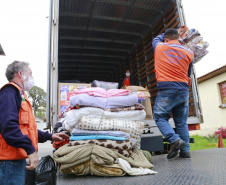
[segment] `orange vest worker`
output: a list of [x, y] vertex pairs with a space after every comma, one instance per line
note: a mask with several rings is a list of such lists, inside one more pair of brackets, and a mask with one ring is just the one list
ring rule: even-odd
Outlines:
[[189, 83], [188, 70], [189, 66], [191, 63], [193, 59], [193, 54], [191, 50], [186, 48], [179, 43], [179, 42], [175, 40], [172, 40], [166, 43], [159, 43], [156, 47], [154, 55], [155, 61], [155, 70], [157, 82], [171, 81], [178, 82], [182, 82]]
[[[23, 134], [28, 136], [32, 142], [33, 145], [37, 152], [38, 148], [38, 135], [36, 121], [32, 111], [32, 107], [26, 95], [22, 89], [19, 86], [12, 82], [8, 83], [16, 87], [20, 92], [20, 93], [24, 95], [24, 100], [22, 97], [21, 107], [19, 113], [19, 124], [20, 129]], [[0, 160], [16, 160], [25, 159], [28, 157], [26, 152], [24, 149], [20, 148], [16, 148], [9, 145], [5, 142], [4, 138], [3, 138], [0, 133], [0, 151], [5, 151], [0, 153]]]

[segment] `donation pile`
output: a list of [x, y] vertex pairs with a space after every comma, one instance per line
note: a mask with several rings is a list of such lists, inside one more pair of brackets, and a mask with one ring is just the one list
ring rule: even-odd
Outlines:
[[186, 26], [180, 26], [180, 27], [178, 31], [179, 35], [179, 42], [186, 47], [191, 49], [193, 51], [194, 55], [194, 63], [195, 63], [199, 61], [207, 54], [208, 54], [208, 50], [206, 50], [209, 45], [209, 43], [203, 41], [203, 37], [201, 37], [201, 35], [198, 30], [194, 29], [190, 29]]
[[66, 132], [70, 132], [71, 136], [69, 141], [60, 141], [63, 143], [57, 145], [53, 143], [53, 146], [57, 149], [53, 155], [54, 160], [59, 164], [61, 172], [68, 174], [82, 175], [115, 176], [122, 176], [126, 174], [133, 175], [139, 175], [152, 174], [157, 173], [151, 170], [154, 166], [149, 162], [140, 149], [141, 136], [145, 125], [141, 122], [146, 116], [144, 106], [138, 103], [138, 99], [137, 95], [133, 94], [128, 90], [124, 89], [113, 89], [107, 90], [97, 87], [78, 90], [74, 90], [73, 94], [70, 98], [70, 107], [61, 114], [61, 121], [62, 125], [56, 130]]

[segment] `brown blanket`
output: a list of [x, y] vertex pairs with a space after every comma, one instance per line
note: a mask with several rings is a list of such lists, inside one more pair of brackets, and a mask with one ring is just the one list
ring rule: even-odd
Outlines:
[[102, 166], [95, 164], [92, 160], [88, 161], [79, 165], [65, 169], [62, 169], [61, 172], [63, 173], [70, 174], [74, 174], [78, 176], [87, 175], [91, 175], [89, 174], [100, 176], [124, 176], [126, 173], [122, 170], [118, 164], [115, 164], [106, 166]]
[[98, 140], [88, 140], [70, 141], [70, 142], [68, 146], [72, 146], [88, 144], [94, 144], [111, 149], [125, 156], [125, 157], [129, 157], [131, 155], [132, 151], [132, 145], [130, 141], [128, 140], [124, 141], [112, 140], [100, 139], [96, 139]]
[[138, 103], [133, 106], [123, 107], [116, 108], [106, 109], [104, 110], [106, 111], [115, 112], [126, 111], [139, 110], [143, 110], [146, 108], [141, 104]]
[[70, 144], [66, 144], [58, 149], [58, 150], [54, 152], [53, 157], [55, 161], [61, 165], [60, 169], [62, 170], [77, 166], [77, 165], [90, 161], [100, 166], [104, 166], [106, 167], [110, 165], [114, 165], [116, 162], [118, 157], [128, 161], [131, 166], [136, 167], [150, 168], [151, 169], [154, 167], [147, 159], [144, 155], [141, 150], [137, 149], [133, 150], [131, 155], [130, 157], [126, 157], [108, 148], [93, 144], [89, 144], [73, 146], [67, 146]]

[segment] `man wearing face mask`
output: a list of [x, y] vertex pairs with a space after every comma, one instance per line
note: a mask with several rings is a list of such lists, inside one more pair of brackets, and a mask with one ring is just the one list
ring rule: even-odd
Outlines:
[[125, 75], [125, 77], [122, 83], [122, 86], [127, 86], [136, 85], [134, 86], [138, 85], [137, 81], [135, 79], [130, 76], [130, 70], [126, 70]]
[[[33, 114], [32, 107], [24, 91], [29, 91], [33, 87], [34, 83], [31, 70], [28, 63], [24, 62], [14, 61], [13, 63], [9, 64], [6, 70], [6, 76], [9, 82], [9, 83], [3, 86], [0, 91], [0, 160], [0, 182], [6, 185], [8, 184], [13, 185], [25, 185], [25, 175], [26, 169], [31, 170], [37, 167], [38, 162], [39, 158], [37, 154], [38, 146], [38, 142], [42, 143], [48, 140], [54, 140], [52, 141], [62, 140], [62, 138], [68, 138], [67, 135], [62, 133], [52, 134], [38, 130], [37, 129], [35, 118]], [[30, 165], [26, 166], [26, 158], [30, 159], [29, 160], [29, 164]]]

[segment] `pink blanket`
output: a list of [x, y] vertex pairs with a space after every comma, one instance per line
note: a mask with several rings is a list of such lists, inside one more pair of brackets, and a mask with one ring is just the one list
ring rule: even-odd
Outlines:
[[80, 90], [75, 89], [74, 92], [75, 95], [82, 94], [87, 94], [91, 96], [99, 97], [103, 97], [108, 98], [106, 97], [121, 96], [125, 96], [130, 94], [130, 91], [126, 89], [114, 89], [106, 90], [102, 88], [98, 87], [94, 87], [92, 88], [78, 89]]

